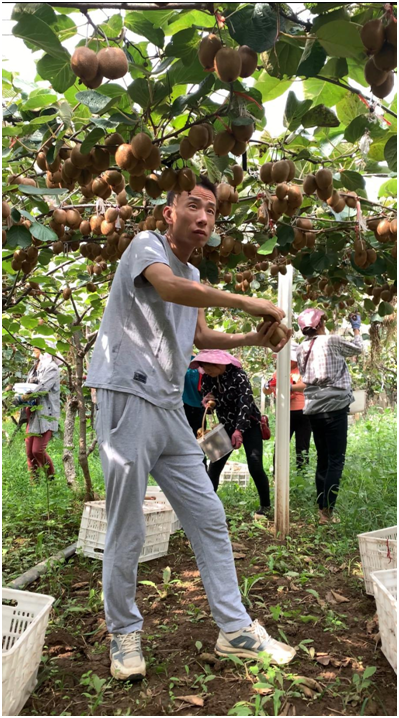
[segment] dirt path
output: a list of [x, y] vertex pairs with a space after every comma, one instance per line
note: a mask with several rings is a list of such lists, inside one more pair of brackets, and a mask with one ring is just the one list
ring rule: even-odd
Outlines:
[[[147, 679], [139, 684], [122, 684], [109, 679], [109, 643], [101, 601], [101, 563], [76, 557], [65, 567], [30, 589], [58, 596], [54, 619], [46, 639], [45, 663], [39, 677], [39, 688], [22, 711], [22, 715], [149, 715], [183, 715], [225, 716], [240, 700], [250, 703], [239, 715], [396, 715], [396, 676], [376, 644], [375, 600], [366, 596], [360, 578], [351, 572], [357, 568], [355, 562], [338, 565], [310, 534], [307, 538], [303, 526], [296, 526], [297, 536], [288, 548], [278, 544], [268, 530], [248, 529], [233, 537], [238, 575], [253, 617], [261, 620], [275, 637], [282, 636], [298, 647], [296, 660], [284, 670], [261, 668], [258, 676], [254, 674], [254, 663], [242, 664], [217, 660], [212, 653], [218, 631], [212, 620], [191, 549], [184, 535], [173, 536], [169, 556], [140, 566], [139, 580], [152, 581], [157, 586], [139, 585], [138, 598], [145, 620], [143, 643], [147, 664]], [[264, 686], [258, 700], [264, 700], [263, 713], [254, 707], [257, 693], [253, 685], [261, 680]], [[168, 565], [171, 570], [171, 583], [166, 590], [162, 583], [162, 572]], [[365, 668], [377, 668], [369, 680], [364, 678]], [[302, 688], [295, 679], [299, 676], [305, 677], [308, 683]], [[195, 696], [194, 705], [183, 700], [180, 696]], [[254, 576], [259, 578], [248, 593], [248, 586]]]

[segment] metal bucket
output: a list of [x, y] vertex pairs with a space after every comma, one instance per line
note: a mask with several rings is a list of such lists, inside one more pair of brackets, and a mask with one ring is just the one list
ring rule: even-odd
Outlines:
[[225, 429], [223, 424], [219, 424], [203, 437], [198, 439], [198, 443], [211, 462], [215, 462], [227, 454], [233, 451], [231, 441]]

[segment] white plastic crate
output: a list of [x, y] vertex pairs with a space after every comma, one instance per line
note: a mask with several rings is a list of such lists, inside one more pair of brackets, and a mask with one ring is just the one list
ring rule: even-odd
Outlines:
[[373, 583], [370, 574], [374, 571], [393, 569], [397, 568], [397, 526], [393, 526], [387, 528], [364, 533], [358, 535], [359, 546], [366, 593], [373, 596]]
[[35, 688], [38, 669], [41, 658], [50, 610], [54, 599], [50, 596], [12, 589], [2, 588], [2, 716], [17, 716]]
[[166, 496], [162, 490], [159, 486], [148, 485], [145, 498], [150, 500], [155, 499], [158, 503], [162, 503], [171, 508], [172, 510], [171, 532], [172, 534], [181, 529], [182, 526], [173, 508], [166, 497]]
[[[164, 504], [152, 501], [144, 501], [143, 510], [146, 526], [146, 536], [144, 545], [138, 561], [143, 562], [167, 555], [171, 530], [172, 509]], [[85, 503], [81, 522], [77, 547], [81, 549], [84, 555], [94, 558], [103, 559], [107, 526], [105, 500]]]
[[381, 649], [393, 669], [397, 672], [397, 569], [392, 569], [388, 570], [373, 572], [371, 575], [374, 585], [374, 594], [376, 602], [380, 634], [381, 636]]
[[220, 484], [231, 483], [236, 483], [240, 486], [244, 488], [248, 486], [250, 478], [250, 474], [247, 465], [236, 462], [227, 462], [221, 474], [220, 479]]

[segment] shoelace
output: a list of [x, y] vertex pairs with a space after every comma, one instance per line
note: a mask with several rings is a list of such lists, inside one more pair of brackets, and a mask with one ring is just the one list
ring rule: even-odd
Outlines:
[[256, 638], [261, 642], [264, 640], [268, 640], [270, 637], [265, 628], [261, 625], [257, 619], [255, 620], [254, 620], [252, 624], [247, 630], [252, 633], [255, 634]]
[[141, 647], [140, 638], [140, 634], [137, 630], [136, 632], [125, 634], [117, 634], [117, 638], [121, 641], [120, 642], [121, 649], [127, 652], [140, 652]]

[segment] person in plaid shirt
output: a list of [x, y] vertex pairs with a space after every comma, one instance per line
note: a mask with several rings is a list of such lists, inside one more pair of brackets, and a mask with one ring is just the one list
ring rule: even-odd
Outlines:
[[316, 487], [319, 510], [319, 521], [323, 524], [340, 520], [333, 515], [346, 455], [349, 404], [354, 400], [351, 384], [351, 380], [345, 358], [360, 354], [364, 348], [360, 333], [360, 314], [351, 315], [350, 320], [355, 337], [349, 341], [337, 335], [326, 335], [323, 310], [310, 308], [299, 314], [298, 322], [305, 339], [297, 351], [298, 368], [305, 384], [305, 405], [304, 414], [309, 416], [317, 452]]

